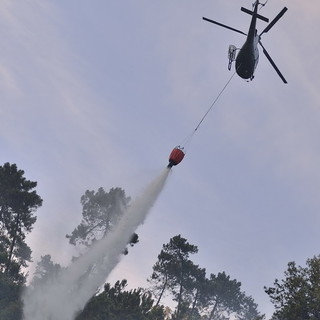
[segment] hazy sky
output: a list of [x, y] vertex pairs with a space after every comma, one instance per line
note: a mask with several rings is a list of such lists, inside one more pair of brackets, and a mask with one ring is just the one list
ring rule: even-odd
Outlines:
[[[247, 32], [251, 17], [240, 11], [241, 5], [251, 9], [252, 1], [218, 0], [154, 1], [54, 0], [2, 0], [0, 6], [0, 92], [1, 96], [0, 163], [12, 162], [25, 171], [26, 178], [38, 182], [37, 191], [44, 200], [43, 207], [37, 211], [38, 220], [28, 239], [36, 262], [41, 255], [51, 254], [55, 262], [67, 265], [73, 252], [65, 236], [77, 226], [81, 218], [80, 196], [88, 189], [121, 187], [133, 198], [140, 189], [166, 166], [171, 149], [190, 134], [232, 74], [228, 69], [227, 51], [230, 43], [240, 47], [244, 41], [244, 36], [203, 21], [202, 15]], [[179, 233], [198, 247], [200, 252], [192, 259], [210, 273], [225, 272], [242, 283], [242, 288], [255, 299], [261, 312], [271, 315], [273, 308], [262, 286], [271, 286], [275, 278], [282, 278], [288, 262], [293, 260], [302, 265], [306, 259], [319, 254], [320, 191], [320, 71], [318, 59], [320, 48], [317, 33], [320, 27], [320, 4], [314, 0], [269, 1], [259, 13], [272, 19], [285, 5], [290, 10], [261, 40], [288, 82], [287, 86], [282, 82], [260, 50], [260, 60], [254, 81], [248, 83], [236, 75], [194, 137], [183, 162], [174, 168], [165, 189], [145, 223], [138, 231], [140, 241], [121, 262], [110, 277], [110, 282], [127, 277], [130, 287], [144, 286], [163, 244]], [[257, 29], [262, 31], [266, 24], [259, 20]]]

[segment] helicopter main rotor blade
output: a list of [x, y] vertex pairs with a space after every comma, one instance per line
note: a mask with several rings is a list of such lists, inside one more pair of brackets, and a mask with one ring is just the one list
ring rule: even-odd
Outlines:
[[207, 18], [203, 17], [203, 20], [210, 22], [214, 24], [216, 24], [220, 26], [236, 32], [240, 33], [244, 35], [248, 35], [247, 34], [239, 30], [228, 26], [215, 21]]
[[259, 43], [263, 49], [263, 52], [273, 67], [280, 77], [284, 83], [287, 83], [286, 79], [284, 77], [274, 62], [271, 57], [266, 50], [262, 44], [260, 40], [259, 39]]
[[288, 9], [289, 8], [284, 7], [279, 13], [268, 25], [261, 33], [260, 36], [264, 33], [267, 33], [278, 21], [284, 14]]

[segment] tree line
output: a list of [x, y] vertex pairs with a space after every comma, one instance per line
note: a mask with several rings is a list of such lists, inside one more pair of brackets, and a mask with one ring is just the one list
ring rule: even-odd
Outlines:
[[[198, 252], [198, 247], [190, 243], [179, 234], [171, 238], [168, 243], [164, 244], [152, 269], [147, 288], [127, 289], [127, 279], [121, 279], [113, 285], [106, 283], [103, 288], [94, 295], [76, 317], [76, 320], [191, 320], [225, 320], [229, 319], [246, 320], [260, 320], [266, 317], [259, 312], [254, 299], [241, 290], [241, 282], [233, 279], [223, 271], [216, 274], [210, 273], [192, 261], [191, 257]], [[22, 293], [27, 286], [37, 287], [55, 277], [64, 268], [51, 260], [50, 254], [42, 256], [36, 267], [32, 280], [27, 284], [26, 268], [31, 261], [32, 251], [25, 241], [27, 234], [31, 233], [36, 220], [36, 211], [42, 204], [42, 198], [36, 193], [37, 182], [26, 180], [24, 171], [17, 168], [16, 164], [5, 163], [0, 169], [0, 320], [23, 320], [23, 310]], [[264, 288], [275, 308], [272, 320], [313, 320], [320, 319], [320, 255], [307, 260], [305, 267], [297, 266], [295, 262], [289, 262], [282, 280], [275, 279], [273, 286]], [[95, 191], [88, 191], [81, 197], [82, 211], [80, 224], [66, 237], [71, 245], [88, 248], [106, 236], [118, 222], [131, 200], [121, 188], [113, 188], [106, 192], [102, 187]], [[134, 234], [122, 254], [128, 254], [129, 248], [139, 242], [138, 234]], [[172, 301], [171, 308], [164, 304], [168, 299]]]

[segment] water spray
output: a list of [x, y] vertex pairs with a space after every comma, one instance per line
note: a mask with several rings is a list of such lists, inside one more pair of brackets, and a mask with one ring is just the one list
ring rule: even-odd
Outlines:
[[[73, 262], [70, 266], [60, 273], [57, 277], [34, 288], [30, 288], [25, 292], [23, 297], [24, 305], [24, 320], [73, 320], [78, 312], [81, 311], [87, 302], [105, 282], [108, 276], [121, 259], [123, 251], [136, 229], [143, 224], [147, 216], [165, 185], [165, 183], [170, 172], [170, 168], [165, 168], [132, 203], [129, 208], [125, 211], [120, 221], [111, 232], [107, 236], [90, 247], [86, 253]], [[89, 269], [94, 272], [88, 272]]]

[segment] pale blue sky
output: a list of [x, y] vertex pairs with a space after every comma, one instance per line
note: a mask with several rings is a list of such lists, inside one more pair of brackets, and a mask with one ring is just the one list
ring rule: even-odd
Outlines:
[[[38, 220], [28, 240], [36, 260], [42, 255], [50, 253], [55, 261], [64, 264], [68, 263], [72, 250], [65, 237], [80, 221], [81, 207], [79, 201], [86, 189], [121, 187], [132, 197], [166, 165], [171, 149], [189, 135], [231, 75], [227, 68], [227, 50], [230, 43], [240, 47], [245, 39], [241, 35], [202, 21], [203, 15], [244, 31], [248, 29], [250, 17], [240, 11], [240, 6], [251, 7], [251, 1], [194, 1], [89, 1], [5, 0], [0, 4], [0, 29], [1, 43], [0, 66], [1, 121], [0, 132], [0, 164], [9, 161], [25, 171], [28, 179], [38, 181], [38, 192], [44, 199], [43, 207], [37, 212]], [[307, 258], [319, 253], [320, 125], [319, 91], [320, 83], [318, 58], [320, 47], [316, 32], [319, 28], [320, 5], [315, 1], [269, 1], [260, 13], [272, 19], [285, 5], [289, 10], [273, 29], [262, 37], [263, 43], [289, 83], [284, 85], [260, 50], [260, 60], [254, 81], [248, 83], [236, 76], [194, 137], [183, 162], [174, 169], [166, 187], [144, 225], [138, 230], [140, 241], [121, 262], [109, 279], [127, 278], [131, 286], [144, 286], [163, 244], [179, 233], [200, 249], [194, 260], [209, 273], [224, 271], [241, 282], [246, 293], [253, 296], [263, 313], [271, 314], [272, 306], [263, 290], [264, 285], [271, 286], [275, 278], [281, 278], [288, 262], [293, 260], [302, 265]], [[266, 23], [259, 21], [258, 29], [262, 30]]]

